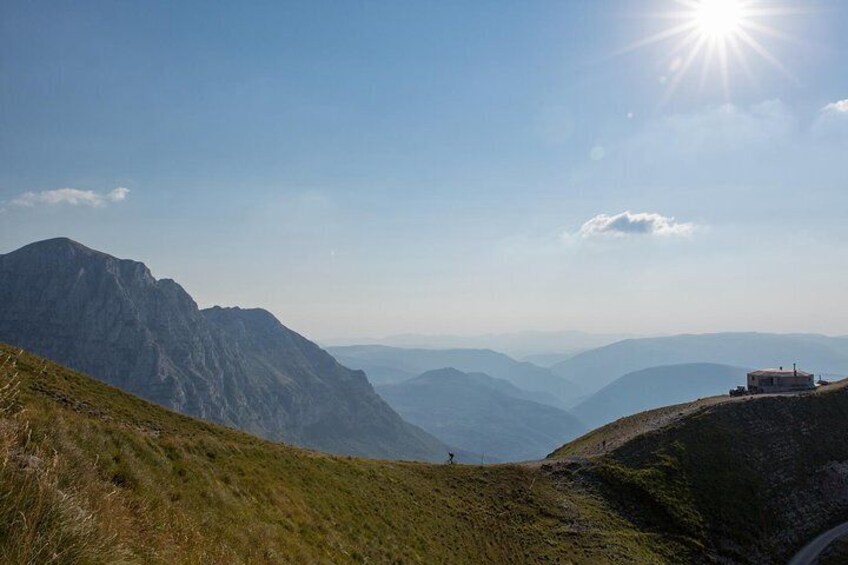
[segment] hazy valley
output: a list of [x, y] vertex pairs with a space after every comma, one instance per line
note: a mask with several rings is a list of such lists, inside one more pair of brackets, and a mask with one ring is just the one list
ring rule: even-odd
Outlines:
[[[728, 399], [726, 391], [744, 382], [749, 369], [728, 364], [799, 358], [825, 376], [848, 372], [846, 339], [812, 335], [714, 334], [628, 339], [578, 354], [549, 369], [488, 349], [409, 349], [378, 345], [331, 347], [328, 353], [283, 325], [265, 310], [215, 307], [201, 310], [174, 281], [154, 279], [144, 264], [112, 257], [67, 239], [53, 239], [0, 256], [0, 339], [11, 345], [0, 350], [5, 463], [0, 478], [10, 496], [0, 506], [8, 521], [0, 545], [8, 561], [37, 560], [53, 551], [61, 562], [130, 560], [243, 562], [266, 561], [429, 561], [434, 558], [452, 562], [568, 560], [576, 562], [766, 562], [786, 555], [810, 534], [848, 510], [842, 419], [848, 416], [843, 383], [798, 396]], [[338, 454], [438, 462], [437, 466], [335, 457], [299, 449], [296, 445]], [[157, 404], [160, 408], [27, 353], [37, 352]], [[169, 412], [166, 408], [289, 444], [275, 444]], [[241, 516], [237, 528], [224, 517], [234, 512]], [[799, 456], [807, 463], [804, 472], [791, 465]], [[460, 465], [445, 465], [449, 450]], [[143, 537], [129, 531], [160, 531]], [[779, 468], [780, 484], [768, 477]], [[84, 528], [73, 516], [86, 515]]]

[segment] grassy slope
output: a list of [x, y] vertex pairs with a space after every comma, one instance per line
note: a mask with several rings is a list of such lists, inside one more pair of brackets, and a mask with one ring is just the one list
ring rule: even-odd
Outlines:
[[848, 562], [848, 538], [842, 538], [832, 543], [822, 554], [820, 557], [819, 565], [843, 565]]
[[[838, 385], [810, 395], [736, 400], [712, 399], [641, 414], [599, 429], [559, 450], [541, 465], [449, 466], [333, 457], [270, 442], [173, 413], [39, 358], [0, 345], [0, 563], [178, 563], [387, 562], [404, 563], [559, 562], [563, 563], [778, 562], [821, 531], [848, 516], [848, 388]], [[597, 447], [607, 438], [607, 450]]]
[[0, 392], [0, 562], [30, 563], [59, 562], [231, 563], [246, 562], [470, 562], [660, 562], [681, 548], [653, 534], [639, 532], [594, 493], [526, 466], [447, 466], [334, 457], [261, 440], [245, 434], [178, 415], [32, 355], [0, 345], [0, 388], [15, 382], [19, 393]]
[[[821, 531], [848, 518], [848, 388], [842, 383], [805, 395], [733, 399], [710, 398], [696, 403], [650, 411], [600, 428], [553, 453], [552, 458], [561, 463], [592, 457], [588, 476], [593, 477], [600, 492], [644, 530], [679, 535], [703, 545], [711, 557], [738, 562], [780, 562]], [[598, 446], [607, 441], [607, 452]]]

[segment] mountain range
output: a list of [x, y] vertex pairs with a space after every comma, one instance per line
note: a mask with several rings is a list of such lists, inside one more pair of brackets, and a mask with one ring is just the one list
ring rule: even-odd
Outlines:
[[526, 362], [517, 361], [502, 353], [486, 349], [412, 349], [375, 345], [354, 345], [350, 346], [329, 347], [328, 351], [345, 366], [363, 370], [373, 384], [389, 384], [403, 381], [425, 372], [449, 367], [467, 373], [481, 373], [506, 381], [523, 390], [533, 393], [532, 399], [545, 404], [562, 407], [581, 397], [580, 387], [569, 381], [554, 374], [548, 369]]
[[482, 373], [465, 373], [449, 367], [428, 372], [400, 383], [380, 385], [375, 389], [404, 419], [422, 428], [447, 444], [502, 461], [518, 461], [542, 458], [566, 441], [573, 439], [585, 431], [584, 427], [574, 416], [563, 410], [528, 399], [527, 394], [507, 381], [493, 378]]
[[699, 398], [727, 394], [730, 389], [746, 383], [747, 369], [725, 365], [708, 363], [693, 363], [687, 364], [653, 367], [629, 373], [617, 379], [572, 408], [570, 412], [591, 429], [602, 425], [621, 417], [659, 407], [693, 401]]
[[168, 279], [156, 280], [144, 263], [116, 258], [62, 237], [31, 244], [0, 257], [0, 341], [20, 346], [174, 410], [241, 429], [268, 438], [332, 452], [373, 457], [442, 460], [447, 449], [431, 435], [403, 421], [372, 389], [364, 373], [346, 368], [318, 346], [283, 325], [265, 310], [215, 307], [202, 311], [178, 283]]
[[503, 333], [493, 333], [478, 335], [460, 335], [440, 334], [434, 335], [410, 333], [393, 335], [378, 339], [368, 338], [328, 339], [323, 342], [328, 346], [359, 345], [383, 345], [410, 349], [489, 349], [498, 351], [517, 359], [528, 360], [532, 357], [552, 355], [557, 357], [570, 356], [580, 352], [610, 344], [620, 340], [635, 337], [629, 334], [597, 334], [574, 330], [563, 331], [526, 331]]
[[597, 391], [627, 373], [658, 366], [693, 363], [715, 363], [740, 367], [757, 368], [787, 366], [797, 363], [799, 368], [828, 377], [840, 377], [848, 375], [848, 339], [813, 334], [727, 333], [687, 334], [665, 337], [628, 339], [576, 355], [551, 367], [552, 372], [575, 383], [588, 393]]

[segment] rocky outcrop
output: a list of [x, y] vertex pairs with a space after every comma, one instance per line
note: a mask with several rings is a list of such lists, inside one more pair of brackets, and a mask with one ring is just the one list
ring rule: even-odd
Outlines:
[[66, 238], [37, 242], [0, 257], [0, 340], [35, 352], [162, 405], [187, 414], [236, 427], [265, 437], [334, 452], [388, 458], [441, 459], [443, 450], [438, 440], [405, 422], [375, 394], [363, 373], [342, 367], [327, 352], [281, 324], [268, 311], [218, 307], [201, 311], [191, 297], [173, 280], [156, 280], [143, 263], [111, 257]]

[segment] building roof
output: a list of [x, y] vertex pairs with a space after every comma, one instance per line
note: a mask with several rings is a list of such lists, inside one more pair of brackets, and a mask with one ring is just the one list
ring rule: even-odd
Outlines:
[[800, 370], [786, 369], [764, 369], [753, 371], [748, 373], [748, 376], [767, 377], [791, 377], [795, 376], [812, 378], [815, 375]]

